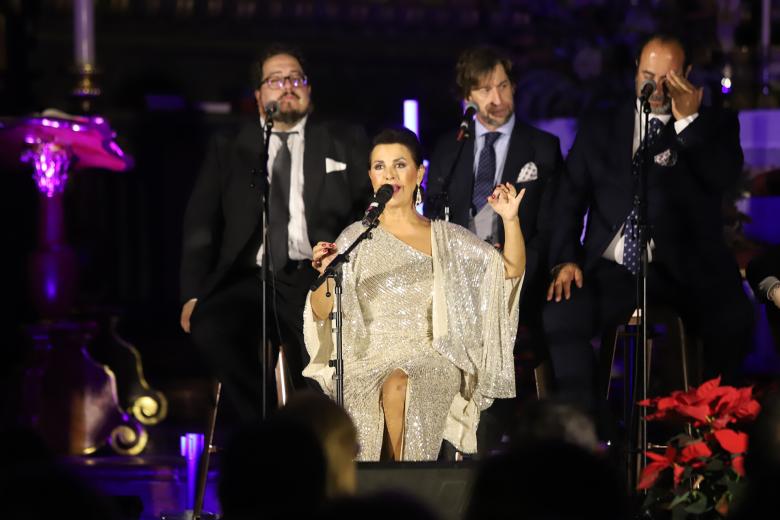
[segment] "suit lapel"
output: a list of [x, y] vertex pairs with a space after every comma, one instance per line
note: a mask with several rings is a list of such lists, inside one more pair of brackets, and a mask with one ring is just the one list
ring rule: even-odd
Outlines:
[[[468, 225], [468, 218], [471, 205], [474, 179], [474, 161], [475, 135], [474, 124], [472, 121], [471, 126], [471, 137], [463, 143], [463, 148], [448, 188], [448, 196], [454, 221], [462, 225]], [[453, 140], [451, 161], [455, 160], [459, 144]]]
[[312, 122], [310, 117], [305, 124], [303, 165], [304, 187], [303, 193], [304, 201], [306, 222], [309, 229], [313, 229], [313, 220], [316, 207], [316, 197], [320, 190], [324, 180], [328, 138], [327, 130], [323, 126]]
[[627, 104], [618, 114], [617, 125], [615, 129], [616, 134], [615, 138], [618, 167], [618, 174], [623, 178], [632, 179], [633, 143], [634, 138], [635, 110], [634, 104]]
[[530, 129], [524, 124], [516, 120], [508, 145], [508, 149], [501, 180], [502, 183], [510, 182], [515, 184], [519, 173], [523, 165], [534, 160], [534, 152], [531, 145], [530, 138]]
[[237, 175], [241, 176], [246, 175], [246, 183], [241, 182], [235, 183], [243, 192], [240, 199], [244, 201], [242, 207], [242, 221], [246, 222], [246, 230], [250, 235], [260, 220], [260, 212], [262, 208], [262, 190], [263, 186], [261, 156], [263, 152], [263, 135], [261, 127], [257, 125], [246, 125], [239, 134], [236, 140], [236, 149], [239, 162], [237, 166]]

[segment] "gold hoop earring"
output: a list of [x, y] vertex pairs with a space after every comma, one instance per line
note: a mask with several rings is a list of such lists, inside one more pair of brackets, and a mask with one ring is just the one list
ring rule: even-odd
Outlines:
[[414, 205], [418, 206], [423, 203], [422, 202], [422, 195], [421, 191], [422, 191], [421, 185], [418, 185], [416, 191], [416, 198], [415, 200], [416, 204]]

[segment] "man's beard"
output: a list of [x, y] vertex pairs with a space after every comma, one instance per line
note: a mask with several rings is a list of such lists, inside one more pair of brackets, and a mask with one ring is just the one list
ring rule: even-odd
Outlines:
[[512, 114], [511, 110], [507, 112], [507, 114], [502, 120], [490, 115], [487, 111], [483, 111], [481, 115], [484, 121], [489, 125], [494, 127], [498, 127], [502, 126], [508, 122]]
[[288, 110], [286, 111], [280, 111], [274, 116], [274, 120], [288, 125], [293, 125], [298, 122], [308, 114], [309, 110], [304, 111], [296, 110]]
[[[667, 115], [671, 113], [671, 98], [667, 95], [663, 95], [663, 103], [659, 106], [653, 107], [651, 104], [651, 112], [655, 115]], [[650, 101], [657, 101], [660, 99], [651, 96]]]

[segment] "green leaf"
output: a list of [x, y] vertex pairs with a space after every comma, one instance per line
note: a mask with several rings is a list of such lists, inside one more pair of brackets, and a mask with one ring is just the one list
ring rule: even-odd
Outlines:
[[734, 496], [738, 496], [744, 493], [745, 486], [745, 482], [741, 480], [737, 480], [729, 478], [726, 483], [728, 491]]
[[676, 497], [672, 501], [669, 506], [670, 509], [672, 509], [684, 502], [688, 500], [690, 496], [690, 492], [686, 492]]
[[653, 493], [654, 489], [651, 489], [646, 495], [640, 508], [644, 511], [651, 509], [656, 502], [658, 501], [657, 496]]
[[712, 472], [721, 472], [724, 468], [724, 464], [722, 460], [716, 458], [709, 461], [705, 467], [705, 471]]
[[693, 514], [701, 514], [708, 510], [707, 497], [703, 494], [698, 494], [697, 498], [684, 509], [687, 512]]
[[694, 440], [691, 437], [685, 433], [681, 433], [674, 436], [670, 439], [670, 443], [672, 443], [676, 442], [682, 445], [688, 444]]

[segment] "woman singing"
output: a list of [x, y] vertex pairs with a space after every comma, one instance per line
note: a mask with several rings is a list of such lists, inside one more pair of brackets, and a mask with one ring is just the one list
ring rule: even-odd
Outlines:
[[[350, 261], [343, 265], [343, 318], [344, 402], [358, 429], [362, 460], [379, 460], [381, 455], [394, 460], [436, 460], [444, 438], [464, 453], [476, 453], [476, 431], [480, 412], [490, 406], [493, 399], [514, 397], [513, 347], [516, 333], [518, 296], [525, 267], [525, 248], [517, 213], [522, 196], [511, 184], [497, 186], [487, 201], [504, 222], [505, 236], [504, 255], [462, 227], [442, 221], [430, 221], [414, 211], [424, 173], [421, 147], [414, 133], [406, 129], [386, 129], [375, 137], [370, 157], [369, 174], [374, 190], [387, 183], [395, 189], [370, 240], [363, 241], [350, 255]], [[327, 363], [336, 356], [329, 317], [334, 304], [325, 284], [310, 294], [304, 313], [304, 334], [311, 361], [303, 374], [316, 380], [327, 393], [334, 394], [333, 369]], [[338, 252], [347, 248], [364, 229], [358, 221], [344, 230], [335, 243], [318, 242], [313, 250], [313, 266], [322, 273]]]

